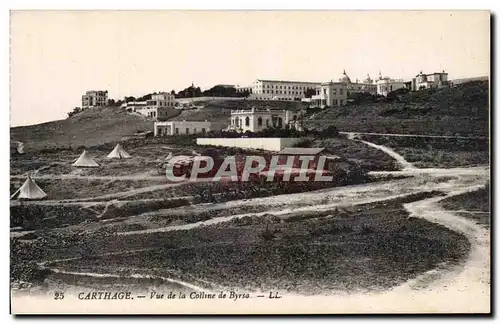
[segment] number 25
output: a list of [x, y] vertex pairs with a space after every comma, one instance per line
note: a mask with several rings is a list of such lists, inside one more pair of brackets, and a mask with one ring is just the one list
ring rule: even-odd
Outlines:
[[54, 296], [55, 301], [56, 300], [60, 300], [64, 299], [64, 293], [60, 292], [56, 292]]

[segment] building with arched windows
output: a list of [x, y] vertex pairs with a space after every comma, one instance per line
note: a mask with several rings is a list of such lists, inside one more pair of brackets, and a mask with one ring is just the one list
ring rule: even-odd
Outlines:
[[301, 119], [301, 111], [279, 110], [258, 110], [254, 108], [250, 110], [231, 110], [230, 124], [227, 129], [242, 132], [250, 131], [255, 132], [261, 131], [267, 128], [286, 128], [287, 126], [291, 128], [300, 130], [302, 129], [300, 121]]

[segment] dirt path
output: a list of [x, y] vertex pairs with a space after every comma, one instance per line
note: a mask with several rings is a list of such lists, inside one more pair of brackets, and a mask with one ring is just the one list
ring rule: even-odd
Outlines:
[[[268, 208], [263, 212], [240, 214], [214, 218], [206, 221], [189, 224], [135, 231], [121, 232], [117, 235], [139, 235], [149, 233], [191, 229], [205, 225], [211, 225], [229, 221], [234, 218], [271, 214], [281, 216], [299, 212], [314, 211], [323, 211], [344, 205], [350, 206], [358, 204], [369, 203], [402, 197], [411, 194], [435, 190], [444, 192], [447, 196], [435, 197], [410, 203], [404, 205], [412, 217], [418, 217], [449, 228], [466, 236], [471, 244], [471, 250], [467, 259], [463, 264], [452, 268], [434, 269], [388, 291], [375, 294], [343, 294], [314, 298], [314, 303], [311, 298], [291, 294], [286, 298], [288, 303], [296, 300], [296, 310], [306, 308], [311, 311], [323, 304], [323, 309], [337, 309], [341, 312], [358, 311], [369, 312], [386, 311], [399, 312], [488, 312], [490, 303], [490, 229], [477, 224], [473, 221], [459, 216], [459, 212], [449, 211], [440, 206], [439, 201], [452, 196], [482, 188], [489, 178], [489, 166], [470, 168], [458, 168], [442, 169], [438, 168], [418, 169], [393, 150], [384, 146], [365, 141], [360, 141], [390, 155], [403, 167], [403, 171], [372, 172], [371, 175], [406, 175], [410, 178], [352, 186], [324, 189], [318, 191], [245, 200], [238, 200], [220, 204], [205, 204], [196, 206], [180, 207], [190, 211], [219, 210], [250, 206], [260, 206]], [[88, 199], [107, 199], [126, 196], [138, 193], [167, 188], [178, 183], [142, 188]], [[112, 277], [117, 275], [56, 270], [62, 273], [78, 276]], [[206, 289], [183, 281], [174, 281], [194, 290], [208, 291]], [[148, 275], [134, 275], [130, 278], [148, 278]], [[171, 278], [161, 278], [168, 282], [174, 282]], [[349, 133], [352, 139], [358, 133]], [[403, 134], [391, 134], [393, 135], [412, 136]], [[387, 134], [369, 134], [373, 135], [389, 135]]]
[[[140, 175], [136, 175], [106, 176], [86, 175], [68, 174], [57, 174], [47, 175], [49, 174], [42, 175], [38, 175], [34, 174], [34, 179], [63, 180], [67, 179], [86, 180], [145, 180], [166, 181], [166, 176], [154, 176]], [[24, 175], [12, 175], [9, 177], [16, 179], [25, 179], [27, 175], [23, 174]], [[42, 169], [41, 168], [37, 170], [36, 169], [36, 173]]]
[[457, 136], [435, 135], [413, 134], [402, 134], [386, 133], [382, 133], [360, 132], [342, 132], [341, 130], [340, 134], [344, 134], [349, 136], [364, 135], [384, 136], [397, 137], [406, 137], [429, 138], [437, 138], [460, 139], [483, 139], [487, 141], [488, 137], [474, 136]]

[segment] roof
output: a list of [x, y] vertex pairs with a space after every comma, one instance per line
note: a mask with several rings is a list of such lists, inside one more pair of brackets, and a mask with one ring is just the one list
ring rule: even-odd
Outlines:
[[296, 81], [287, 81], [277, 80], [273, 80], [257, 79], [257, 81], [266, 82], [284, 83], [289, 83], [306, 84], [320, 84], [320, 82], [314, 82]]
[[309, 148], [291, 147], [287, 147], [280, 151], [278, 154], [283, 155], [316, 155], [323, 151], [325, 149], [323, 148]]

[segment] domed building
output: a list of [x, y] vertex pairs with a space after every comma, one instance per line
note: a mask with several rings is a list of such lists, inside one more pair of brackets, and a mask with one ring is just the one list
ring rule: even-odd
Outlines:
[[339, 82], [342, 82], [347, 84], [351, 84], [351, 81], [349, 77], [346, 73], [345, 69], [343, 70], [343, 74], [342, 78], [339, 79]]
[[366, 92], [375, 95], [377, 92], [377, 87], [375, 83], [373, 81], [368, 74], [366, 79], [362, 82], [359, 82], [356, 78], [356, 82], [354, 84], [351, 80], [344, 68], [343, 74], [339, 81], [347, 85], [347, 90], [349, 94], [350, 92], [357, 93], [364, 93]]

